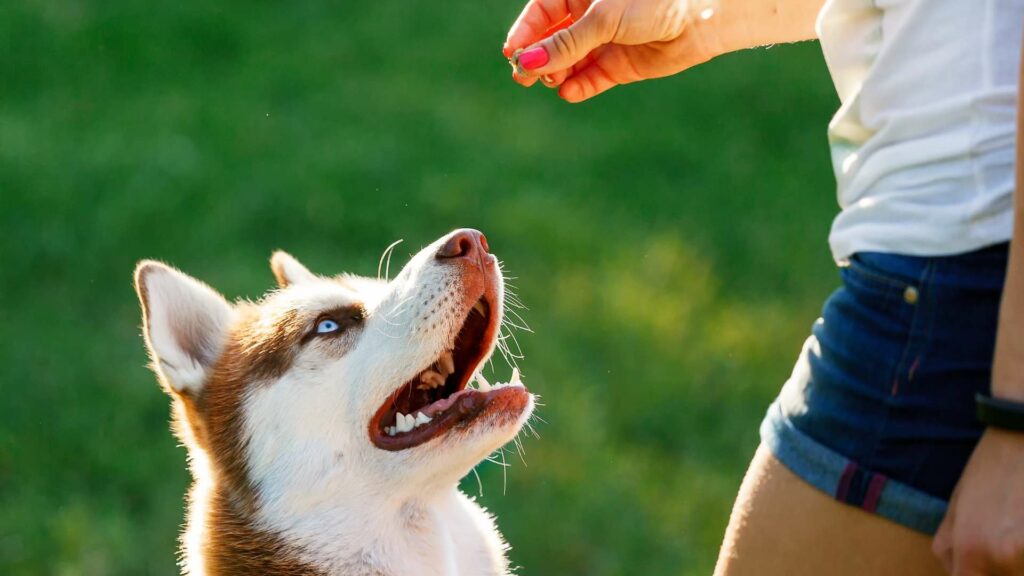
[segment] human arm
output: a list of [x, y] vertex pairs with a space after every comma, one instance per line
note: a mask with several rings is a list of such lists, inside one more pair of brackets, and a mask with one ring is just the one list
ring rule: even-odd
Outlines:
[[[967, 465], [951, 500], [948, 512], [934, 540], [933, 550], [953, 576], [995, 576], [1024, 574], [1024, 433], [989, 428], [984, 434]], [[1014, 235], [1011, 244], [1007, 274], [1001, 306], [992, 376], [992, 396], [1024, 403], [1024, 192], [1024, 142], [1018, 137]], [[1022, 99], [1018, 105], [1018, 135], [1024, 133], [1024, 112]]]
[[[1015, 207], [1014, 239], [1011, 243], [1009, 262], [1000, 313], [992, 380], [992, 396], [1024, 403], [1024, 193], [1020, 192], [1024, 187], [1024, 142], [1018, 140], [1017, 163], [1017, 177]], [[1024, 133], [1024, 113], [1018, 105], [1018, 134]]]
[[544, 76], [548, 85], [559, 85], [559, 95], [572, 103], [585, 100], [617, 85], [674, 74], [722, 54], [751, 47], [816, 38], [814, 23], [825, 0], [530, 0], [510, 30], [504, 48], [507, 57], [520, 48], [534, 55], [523, 62], [524, 75], [514, 74], [516, 81], [528, 87]]

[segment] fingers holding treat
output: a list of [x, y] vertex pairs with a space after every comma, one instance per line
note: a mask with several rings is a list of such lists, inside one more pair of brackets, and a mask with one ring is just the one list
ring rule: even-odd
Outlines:
[[538, 46], [528, 49], [530, 44], [543, 40], [573, 24], [575, 20], [566, 0], [531, 0], [511, 28], [502, 50], [513, 69], [513, 80], [527, 88], [539, 81], [549, 87], [557, 87], [570, 72], [568, 69], [541, 75], [531, 72], [548, 63], [548, 54], [545, 48]]
[[572, 73], [571, 69], [559, 70], [540, 75], [530, 72], [534, 69], [543, 61], [544, 54], [540, 52], [540, 60], [536, 59], [537, 54], [523, 54], [524, 50], [520, 49], [513, 52], [509, 58], [509, 62], [513, 70], [513, 79], [518, 83], [527, 87], [531, 86], [538, 81], [550, 88], [557, 87]]

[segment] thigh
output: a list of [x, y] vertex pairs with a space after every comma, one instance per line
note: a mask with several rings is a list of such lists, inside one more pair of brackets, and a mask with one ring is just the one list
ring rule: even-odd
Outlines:
[[930, 552], [931, 538], [878, 516], [836, 501], [798, 478], [761, 446], [755, 455], [739, 492], [721, 550], [714, 576], [792, 576], [815, 575], [941, 576], [945, 574], [939, 562]]

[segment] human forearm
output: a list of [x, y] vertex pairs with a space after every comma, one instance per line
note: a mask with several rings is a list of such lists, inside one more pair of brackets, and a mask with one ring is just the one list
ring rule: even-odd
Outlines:
[[699, 8], [698, 19], [708, 16], [707, 24], [713, 27], [719, 39], [721, 52], [725, 53], [765, 45], [816, 39], [815, 22], [825, 0], [696, 0], [694, 6], [707, 5]]
[[[994, 396], [1020, 401], [1024, 401], [1024, 200], [1021, 196], [1021, 191], [1024, 184], [1024, 142], [1019, 141], [1017, 156], [1017, 183], [1016, 187], [1014, 237], [1011, 243], [1008, 270], [1001, 307], [995, 357], [993, 368], [992, 391]], [[1019, 114], [1018, 134], [1024, 121], [1024, 114]]]
[[513, 79], [527, 87], [540, 79], [550, 87], [559, 87], [559, 95], [571, 103], [586, 100], [617, 85], [676, 74], [725, 53], [753, 47], [815, 38], [815, 22], [824, 0], [529, 0], [508, 34], [503, 50], [514, 66]]
[[[946, 516], [935, 537], [933, 550], [948, 572], [956, 576], [970, 574], [1024, 574], [1024, 498], [1020, 489], [1024, 482], [1024, 434], [989, 427], [981, 437], [954, 491]], [[1024, 141], [1018, 137], [1014, 238], [1011, 242], [1009, 262], [1000, 315], [992, 382], [993, 396], [1024, 402], [1024, 199], [1021, 195], [1021, 187], [1024, 183]], [[1024, 115], [1018, 105], [1018, 135], [1024, 125]]]

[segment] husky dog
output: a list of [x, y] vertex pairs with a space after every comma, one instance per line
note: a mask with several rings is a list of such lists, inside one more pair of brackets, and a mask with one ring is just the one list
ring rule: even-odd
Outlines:
[[[521, 384], [516, 370], [508, 384], [489, 386], [478, 372], [494, 349], [503, 312], [504, 287], [498, 264], [480, 231], [456, 230], [419, 252], [393, 281], [346, 275], [322, 278], [282, 251], [274, 254], [270, 264], [280, 286], [258, 302], [229, 303], [209, 286], [153, 260], [138, 263], [134, 281], [142, 305], [144, 336], [157, 377], [173, 402], [176, 433], [187, 447], [194, 482], [189, 497], [187, 526], [182, 538], [182, 570], [192, 575], [482, 576], [508, 574], [507, 548], [490, 515], [457, 489], [458, 480], [494, 451], [514, 438], [534, 410], [534, 398]], [[476, 376], [479, 387], [466, 386]]]

